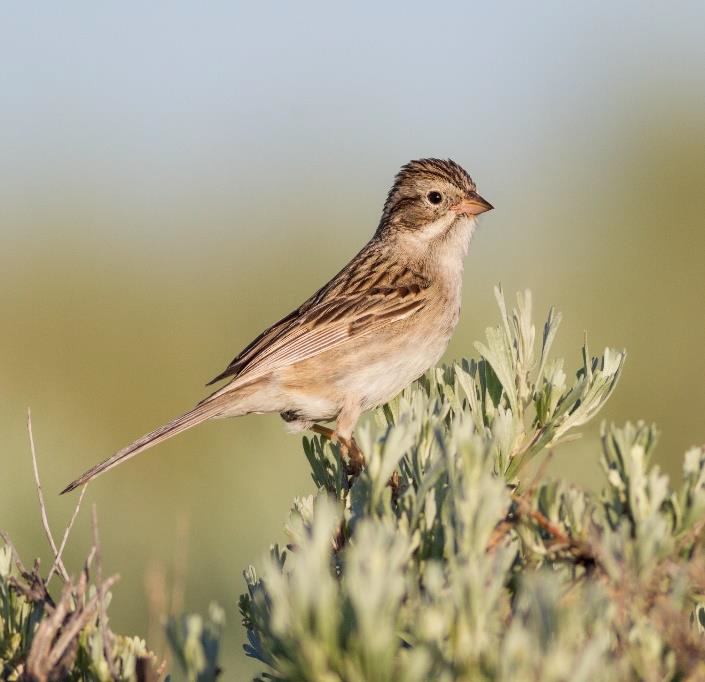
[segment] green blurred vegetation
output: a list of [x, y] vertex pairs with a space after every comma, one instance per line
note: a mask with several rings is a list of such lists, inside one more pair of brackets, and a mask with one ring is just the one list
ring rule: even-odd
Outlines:
[[[367, 460], [364, 468], [351, 467], [338, 444], [322, 437], [304, 438], [303, 446], [316, 493], [295, 498], [285, 525], [286, 549], [274, 542], [260, 572], [252, 565], [243, 573], [248, 589], [239, 599], [249, 656], [268, 667], [256, 680], [440, 680], [605, 680], [700, 680], [703, 674], [705, 509], [705, 448], [691, 447], [683, 458], [683, 482], [674, 486], [651, 460], [659, 429], [642, 421], [600, 427], [602, 483], [599, 495], [560, 479], [545, 478], [546, 468], [560, 445], [573, 441], [604, 406], [622, 375], [625, 354], [609, 347], [594, 356], [584, 344], [577, 373], [551, 352], [562, 315], [552, 308], [542, 329], [535, 328], [531, 292], [518, 293], [515, 305], [507, 306], [501, 288], [495, 289], [501, 324], [486, 329], [485, 342], [474, 343], [480, 357], [430, 369], [358, 428], [357, 440]], [[139, 637], [117, 636], [108, 625], [109, 590], [119, 576], [103, 577], [97, 517], [93, 506], [93, 544], [79, 576], [73, 580], [57, 554], [55, 566], [63, 584], [60, 599], [52, 599], [39, 565], [26, 569], [5, 532], [0, 545], [0, 667], [10, 681], [29, 673], [39, 680], [156, 680], [169, 671], [180, 671], [188, 680], [208, 682], [219, 678], [221, 653], [233, 661], [234, 651], [221, 650], [225, 611], [212, 601], [207, 616], [183, 613], [183, 552], [175, 560], [171, 581], [157, 564], [148, 569], [145, 589], [150, 618], [149, 642], [160, 649], [166, 635], [170, 649], [162, 662]], [[44, 502], [34, 459], [41, 509]]]
[[[176, 94], [204, 109], [202, 118], [188, 118], [155, 71], [153, 91], [173, 107], [166, 112], [147, 97], [131, 101], [130, 78], [143, 75], [147, 60], [139, 50], [120, 81], [93, 53], [75, 68], [87, 84], [85, 116], [98, 127], [84, 131], [71, 113], [73, 90], [61, 100], [62, 73], [51, 69], [53, 55], [37, 51], [41, 64], [19, 74], [30, 93], [46, 75], [58, 92], [50, 108], [27, 112], [4, 126], [0, 197], [0, 432], [3, 444], [0, 520], [26, 558], [43, 552], [25, 433], [25, 409], [30, 404], [50, 516], [59, 527], [70, 514], [74, 500], [49, 495], [98, 460], [202, 398], [204, 386], [261, 329], [290, 310], [335, 272], [372, 235], [392, 174], [411, 157], [449, 154], [468, 169], [496, 210], [484, 217], [468, 254], [461, 321], [446, 358], [465, 356], [495, 314], [491, 291], [497, 280], [509, 291], [531, 287], [538, 312], [554, 303], [566, 313], [556, 351], [570, 362], [587, 328], [591, 348], [626, 347], [629, 355], [619, 389], [603, 414], [612, 421], [641, 418], [656, 421], [664, 433], [653, 458], [677, 478], [682, 451], [705, 440], [705, 344], [703, 255], [705, 251], [705, 98], [703, 41], [692, 37], [698, 19], [664, 9], [663, 16], [606, 5], [586, 11], [463, 9], [446, 50], [429, 48], [427, 10], [379, 18], [377, 47], [347, 51], [323, 40], [330, 33], [314, 23], [304, 37], [282, 22], [241, 23], [259, 44], [280, 41], [280, 49], [265, 67], [224, 51], [176, 74], [186, 85]], [[235, 652], [242, 639], [232, 596], [242, 589], [241, 570], [277, 537], [293, 496], [313, 491], [298, 439], [286, 434], [278, 417], [265, 416], [204, 425], [104, 476], [86, 494], [99, 508], [106, 565], [122, 574], [111, 613], [116, 630], [147, 635], [148, 607], [140, 595], [148, 566], [157, 561], [169, 574], [186, 536], [186, 609], [200, 612], [213, 599], [227, 609], [226, 652]], [[589, 479], [596, 452], [594, 427], [581, 442], [564, 446], [555, 458], [556, 471], [574, 479]], [[197, 32], [164, 48], [165, 58], [195, 57], [209, 35]], [[232, 89], [235, 103], [219, 101], [200, 88], [202, 73], [222, 75], [213, 93]], [[89, 534], [85, 526], [67, 546], [67, 561], [76, 565], [86, 553]], [[237, 654], [222, 662], [229, 671], [251, 670]], [[218, 69], [229, 63], [249, 79], [244, 85]], [[62, 55], [72, 47], [70, 37], [54, 30]], [[3, 63], [21, 71], [22, 56], [14, 52]], [[334, 24], [354, 43], [348, 19]], [[27, 93], [8, 89], [14, 107]], [[20, 35], [31, 46], [31, 21]], [[111, 44], [117, 64], [128, 57]], [[111, 94], [107, 104], [98, 98], [102, 86]], [[49, 141], [35, 139], [33, 121]], [[176, 531], [186, 517], [188, 532]]]

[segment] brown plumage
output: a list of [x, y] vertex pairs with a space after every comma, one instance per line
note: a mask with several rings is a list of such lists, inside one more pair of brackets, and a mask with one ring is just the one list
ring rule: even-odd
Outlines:
[[450, 160], [424, 159], [410, 162], [400, 170], [386, 200], [378, 228], [370, 241], [339, 273], [297, 309], [267, 329], [233, 359], [226, 369], [209, 383], [230, 380], [187, 413], [132, 443], [69, 484], [65, 493], [148, 448], [207, 419], [277, 411], [295, 429], [306, 429], [318, 422], [337, 419], [336, 434], [347, 445], [360, 413], [387, 401], [437, 361], [445, 349], [459, 316], [463, 261], [476, 221], [475, 216], [493, 207], [477, 194], [472, 179], [459, 165]]

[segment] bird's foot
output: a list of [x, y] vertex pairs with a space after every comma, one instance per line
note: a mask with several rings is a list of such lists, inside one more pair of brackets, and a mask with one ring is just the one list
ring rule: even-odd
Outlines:
[[338, 436], [338, 439], [342, 446], [347, 452], [347, 471], [353, 478], [358, 476], [365, 467], [366, 464], [364, 455], [352, 436], [349, 440]]
[[310, 427], [312, 431], [327, 438], [332, 442], [338, 442], [341, 446], [346, 462], [346, 473], [354, 478], [358, 476], [365, 467], [365, 457], [353, 437], [347, 439], [340, 436], [332, 429], [318, 424], [314, 424]]
[[396, 469], [390, 477], [386, 485], [391, 488], [392, 492], [392, 497], [394, 500], [397, 499], [401, 491], [401, 481], [399, 473]]

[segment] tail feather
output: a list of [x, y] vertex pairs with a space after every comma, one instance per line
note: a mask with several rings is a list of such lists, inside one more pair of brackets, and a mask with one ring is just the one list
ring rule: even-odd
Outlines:
[[208, 419], [217, 415], [222, 408], [224, 400], [215, 399], [201, 403], [192, 410], [147, 434], [87, 471], [61, 491], [61, 495], [69, 492], [86, 483], [90, 480], [149, 448], [162, 442]]

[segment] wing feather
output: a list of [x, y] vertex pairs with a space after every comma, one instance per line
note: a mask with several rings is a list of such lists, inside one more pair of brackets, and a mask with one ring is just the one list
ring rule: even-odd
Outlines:
[[[429, 282], [407, 265], [391, 261], [373, 240], [342, 270], [329, 282], [298, 308], [267, 329], [249, 344], [210, 384], [229, 377], [238, 380], [251, 381], [275, 369], [301, 361], [376, 331], [385, 326], [415, 314], [426, 305]], [[232, 384], [227, 384], [213, 395], [227, 391]]]
[[[411, 316], [424, 307], [427, 299], [420, 288], [410, 301], [407, 293], [394, 289], [377, 290], [345, 301], [345, 314], [340, 316], [341, 299], [334, 299], [312, 309], [302, 317], [299, 325], [280, 336], [265, 350], [252, 360], [240, 375], [249, 380], [278, 368], [296, 363], [377, 331], [383, 327]], [[328, 307], [336, 310], [335, 320], [326, 320], [326, 314]]]
[[427, 299], [427, 282], [395, 287], [376, 287], [347, 296], [337, 296], [323, 300], [307, 308], [302, 307], [271, 327], [253, 341], [212, 383], [228, 376], [250, 381], [279, 368], [296, 363], [372, 333], [388, 325], [402, 320], [416, 313], [425, 306]]

